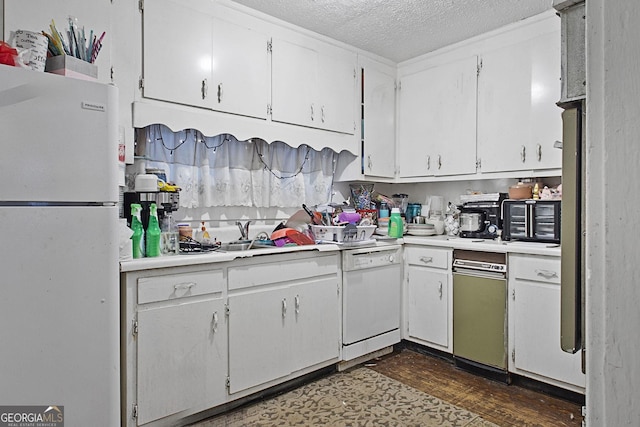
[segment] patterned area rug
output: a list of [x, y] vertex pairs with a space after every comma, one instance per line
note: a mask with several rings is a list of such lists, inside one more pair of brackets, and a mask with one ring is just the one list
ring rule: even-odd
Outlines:
[[361, 367], [350, 371], [336, 373], [281, 395], [192, 425], [194, 427], [295, 426], [345, 426], [354, 427], [359, 426], [427, 427], [431, 426], [480, 427], [497, 427], [475, 414], [445, 402], [365, 367]]

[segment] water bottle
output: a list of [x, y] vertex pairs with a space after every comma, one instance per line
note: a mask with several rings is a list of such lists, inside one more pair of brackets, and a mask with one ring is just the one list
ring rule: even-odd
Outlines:
[[389, 220], [388, 236], [393, 237], [399, 238], [403, 236], [403, 223], [400, 212], [400, 208], [392, 208], [391, 214]]
[[145, 256], [144, 237], [144, 231], [141, 219], [141, 214], [142, 208], [140, 204], [131, 204], [131, 214], [132, 218], [131, 223], [131, 228], [134, 232], [131, 238], [133, 247], [133, 258], [141, 258]]
[[157, 206], [154, 202], [150, 206], [149, 223], [145, 234], [146, 238], [146, 257], [156, 257], [161, 255], [161, 231], [158, 220], [157, 210]]

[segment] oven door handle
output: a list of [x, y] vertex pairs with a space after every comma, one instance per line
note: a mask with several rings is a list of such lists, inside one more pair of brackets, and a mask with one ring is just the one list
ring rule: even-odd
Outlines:
[[468, 276], [496, 279], [506, 280], [506, 276], [504, 273], [492, 272], [482, 270], [478, 270], [465, 268], [456, 268], [453, 272], [454, 275], [457, 274]]

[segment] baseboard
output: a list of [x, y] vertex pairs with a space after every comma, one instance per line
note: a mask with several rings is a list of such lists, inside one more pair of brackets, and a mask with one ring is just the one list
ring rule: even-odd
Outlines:
[[367, 354], [366, 354], [351, 360], [339, 362], [337, 366], [338, 371], [342, 372], [350, 368], [368, 361], [372, 359], [384, 356], [393, 352], [394, 348], [393, 345]]

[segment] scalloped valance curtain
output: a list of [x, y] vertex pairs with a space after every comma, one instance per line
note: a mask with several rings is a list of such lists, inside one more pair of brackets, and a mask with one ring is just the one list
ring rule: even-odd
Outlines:
[[205, 137], [199, 132], [191, 129], [178, 132], [174, 132], [162, 125], [153, 125], [139, 130], [138, 138], [144, 138], [145, 146], [146, 168], [163, 168], [167, 175], [167, 180], [181, 187], [180, 204], [181, 208], [195, 208], [225, 206], [281, 207], [298, 207], [303, 203], [314, 205], [326, 203], [330, 200], [333, 182], [334, 167], [338, 154], [327, 148], [317, 151], [303, 145], [297, 148], [293, 148], [282, 142], [267, 143], [259, 138], [240, 142], [230, 135], [220, 135], [213, 137]]

